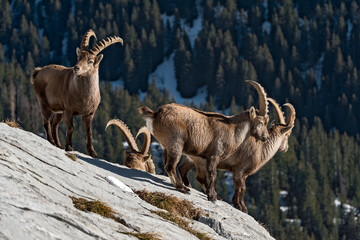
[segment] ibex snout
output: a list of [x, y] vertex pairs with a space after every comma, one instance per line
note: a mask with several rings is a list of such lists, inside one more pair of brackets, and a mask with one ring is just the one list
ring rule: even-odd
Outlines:
[[80, 69], [81, 68], [77, 65], [75, 65], [74, 68], [74, 72], [77, 73]]
[[281, 147], [280, 145], [279, 151], [284, 153], [287, 152], [288, 148], [287, 140], [285, 145], [284, 143]]

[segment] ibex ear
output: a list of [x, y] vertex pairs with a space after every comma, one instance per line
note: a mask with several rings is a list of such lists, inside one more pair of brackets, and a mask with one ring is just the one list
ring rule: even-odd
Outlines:
[[273, 120], [270, 125], [272, 127], [277, 123], [275, 122], [277, 121]]
[[145, 155], [143, 159], [145, 159], [143, 161], [145, 162], [150, 159], [151, 159], [151, 155], [150, 154], [146, 156]]
[[249, 111], [249, 116], [251, 121], [255, 119], [256, 117], [256, 111], [254, 107], [252, 106]]
[[96, 66], [100, 64], [100, 63], [103, 58], [103, 54], [101, 54], [96, 57], [94, 65]]
[[80, 55], [80, 48], [77, 47], [76, 50], [77, 57], [81, 56]]
[[286, 134], [291, 131], [294, 126], [295, 125], [291, 126], [288, 126], [281, 129], [281, 133], [284, 134]]

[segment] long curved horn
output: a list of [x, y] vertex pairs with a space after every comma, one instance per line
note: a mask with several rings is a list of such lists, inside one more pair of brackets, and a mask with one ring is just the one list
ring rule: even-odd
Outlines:
[[135, 140], [137, 139], [140, 134], [144, 134], [144, 141], [141, 151], [142, 154], [147, 154], [149, 150], [151, 141], [151, 136], [150, 132], [147, 127], [143, 126], [145, 127], [140, 128], [135, 138]]
[[268, 107], [267, 96], [265, 91], [263, 87], [258, 83], [254, 81], [250, 80], [246, 80], [245, 82], [247, 82], [254, 86], [258, 93], [260, 99], [259, 102], [259, 115], [263, 116], [267, 116], [268, 112]]
[[93, 36], [96, 40], [97, 38], [93, 30], [91, 29], [89, 29], [85, 34], [82, 39], [81, 46], [80, 44], [80, 49], [83, 49], [81, 50], [88, 48], [90, 39]]
[[135, 150], [136, 151], [138, 152], [139, 151], [134, 138], [130, 131], [128, 127], [125, 123], [120, 120], [116, 119], [111, 119], [107, 124], [105, 130], [106, 132], [106, 130], [110, 125], [114, 125], [119, 128], [119, 129], [122, 133], [124, 136], [126, 140], [129, 145], [131, 151]]
[[290, 110], [290, 115], [286, 124], [288, 126], [294, 126], [296, 116], [295, 118], [295, 114], [296, 115], [295, 109], [292, 104], [288, 103], [284, 104], [284, 106], [287, 106]]
[[286, 125], [285, 121], [284, 114], [281, 109], [281, 108], [275, 100], [271, 98], [267, 98], [268, 101], [273, 105], [276, 112], [279, 123]]
[[89, 50], [92, 54], [96, 55], [98, 54], [107, 47], [113, 44], [118, 42], [122, 44], [123, 46], [123, 39], [117, 36], [112, 36], [114, 37], [107, 37], [107, 38], [102, 40], [95, 45], [91, 50]]

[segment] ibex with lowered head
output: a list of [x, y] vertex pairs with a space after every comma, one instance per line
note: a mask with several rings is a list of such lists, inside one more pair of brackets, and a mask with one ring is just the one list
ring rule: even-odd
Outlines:
[[217, 197], [214, 186], [216, 177], [216, 167], [221, 160], [226, 158], [234, 152], [243, 141], [253, 134], [257, 139], [266, 140], [268, 137], [267, 124], [269, 118], [267, 114], [268, 110], [268, 104], [266, 100], [266, 94], [261, 85], [253, 81], [249, 81], [256, 89], [260, 98], [260, 107], [258, 113], [253, 106], [247, 111], [241, 114], [232, 116], [226, 116], [218, 113], [206, 112], [201, 111], [188, 107], [176, 104], [169, 104], [162, 106], [155, 112], [146, 107], [141, 107], [139, 111], [145, 119], [147, 126], [155, 138], [162, 146], [164, 150], [164, 160], [165, 170], [176, 188], [184, 193], [189, 191], [178, 178], [176, 172], [176, 166], [179, 161], [182, 154], [192, 157], [198, 157], [206, 159], [206, 166], [209, 182], [206, 192], [209, 200], [215, 201]]
[[[107, 124], [105, 130], [111, 125], [115, 125], [122, 133], [125, 139], [129, 146], [129, 149], [124, 151], [125, 160], [124, 165], [130, 168], [136, 169], [144, 171], [155, 174], [155, 167], [150, 155], [148, 153], [150, 145], [151, 140], [151, 136], [149, 130], [145, 127], [140, 128], [137, 134], [135, 140], [126, 124], [120, 120], [116, 119], [111, 119]], [[142, 147], [140, 152], [136, 143], [136, 140], [140, 134], [144, 134], [144, 142]]]
[[88, 50], [89, 41], [92, 36], [96, 38], [95, 33], [90, 28], [83, 37], [80, 47], [76, 49], [77, 59], [77, 64], [73, 67], [66, 67], [59, 65], [50, 65], [35, 68], [29, 80], [33, 83], [35, 92], [41, 111], [48, 141], [54, 145], [62, 147], [58, 137], [58, 125], [64, 117], [67, 128], [65, 150], [72, 151], [73, 116], [76, 115], [81, 115], [85, 129], [87, 140], [87, 151], [93, 158], [98, 156], [92, 145], [92, 123], [95, 112], [100, 102], [99, 75], [98, 71], [103, 55], [99, 53], [107, 47], [115, 43], [119, 43], [123, 44], [123, 40], [119, 37], [109, 37], [99, 42], [92, 48]]
[[[263, 166], [274, 156], [277, 151], [286, 152], [288, 148], [288, 140], [295, 122], [295, 108], [290, 104], [285, 104], [290, 110], [290, 115], [286, 124], [280, 107], [275, 100], [268, 98], [274, 107], [276, 112], [279, 123], [272, 126], [269, 130], [269, 138], [265, 141], [259, 141], [253, 136], [249, 136], [229, 157], [222, 160], [218, 164], [217, 169], [229, 171], [233, 173], [234, 189], [234, 195], [232, 201], [235, 207], [247, 213], [247, 210], [243, 198], [246, 190], [245, 181], [248, 176], [253, 174]], [[179, 166], [179, 172], [182, 179], [185, 184], [188, 183], [187, 173], [192, 167], [196, 166], [197, 177], [203, 189], [207, 189], [207, 182], [206, 180], [207, 170], [205, 165], [207, 160], [200, 158], [184, 158], [182, 162]]]

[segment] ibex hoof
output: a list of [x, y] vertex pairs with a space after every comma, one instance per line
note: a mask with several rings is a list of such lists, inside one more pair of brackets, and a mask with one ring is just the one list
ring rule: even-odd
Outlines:
[[234, 207], [239, 210], [245, 213], [248, 213], [247, 207], [245, 206], [243, 206], [239, 204], [235, 204]]
[[73, 150], [72, 146], [68, 145], [65, 147], [66, 152], [67, 151], [73, 151]]
[[211, 202], [215, 203], [217, 199], [217, 196], [215, 195], [213, 196], [208, 196], [208, 201], [212, 201]]
[[186, 187], [179, 187], [176, 189], [183, 193], [189, 193], [190, 191], [190, 189]]
[[234, 205], [234, 209], [235, 208], [239, 210], [242, 211], [242, 207], [241, 206], [237, 204], [238, 205]]
[[242, 212], [247, 213], [248, 213], [247, 207], [243, 206], [241, 210]]
[[98, 158], [98, 155], [94, 149], [91, 149], [93, 150], [88, 151], [89, 155], [93, 158]]

